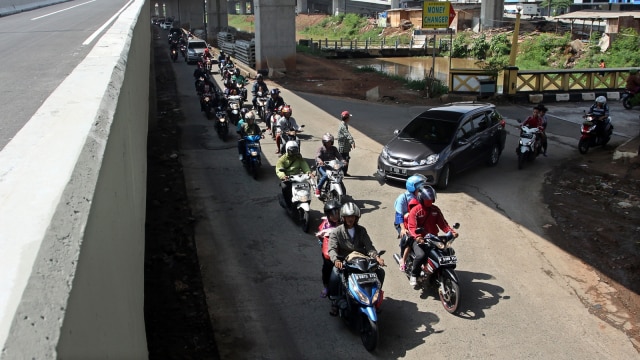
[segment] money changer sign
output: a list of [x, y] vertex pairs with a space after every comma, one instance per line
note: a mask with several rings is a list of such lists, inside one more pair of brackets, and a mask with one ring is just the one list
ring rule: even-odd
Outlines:
[[455, 17], [456, 14], [449, 2], [423, 2], [423, 15], [422, 28], [447, 28], [451, 23]]

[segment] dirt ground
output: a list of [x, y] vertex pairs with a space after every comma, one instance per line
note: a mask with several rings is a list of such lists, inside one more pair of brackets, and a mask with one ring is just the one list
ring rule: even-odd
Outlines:
[[[145, 272], [145, 312], [149, 359], [219, 359], [203, 292], [194, 237], [194, 219], [190, 210], [179, 156], [181, 136], [180, 126], [183, 121], [171, 66], [166, 56], [155, 56], [157, 100], [157, 118], [149, 120], [158, 125], [150, 128], [148, 142], [148, 177]], [[543, 190], [544, 198], [557, 224], [548, 228], [548, 237], [556, 244], [594, 267], [601, 275], [601, 280], [617, 290], [614, 300], [616, 306], [632, 314], [631, 326], [621, 329], [633, 338], [639, 352], [640, 336], [640, 161], [612, 161], [613, 148], [592, 150], [589, 155], [570, 160], [547, 174]], [[328, 60], [298, 54], [297, 71], [276, 80], [284, 87], [291, 90], [345, 97], [364, 99], [366, 91], [377, 86], [382, 96], [380, 101], [388, 103], [434, 105], [441, 103], [439, 99], [425, 99], [422, 93], [404, 89], [401, 83], [374, 73], [356, 73], [352, 69]], [[599, 294], [592, 294], [592, 298], [583, 300], [593, 313], [611, 324], [615, 315], [607, 312], [609, 308], [593, 302]], [[156, 41], [156, 54], [166, 51], [164, 42]]]

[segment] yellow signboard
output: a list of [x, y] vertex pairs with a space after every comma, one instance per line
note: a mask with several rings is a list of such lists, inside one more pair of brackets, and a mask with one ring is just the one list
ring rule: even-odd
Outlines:
[[451, 23], [455, 17], [456, 14], [449, 2], [424, 2], [422, 16], [423, 14], [422, 28], [447, 28]]

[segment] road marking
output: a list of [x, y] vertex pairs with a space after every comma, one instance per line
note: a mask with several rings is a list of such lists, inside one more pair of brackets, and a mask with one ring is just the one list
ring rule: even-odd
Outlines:
[[95, 1], [97, 0], [90, 0], [90, 1], [72, 6], [71, 7], [60, 10], [47, 14], [37, 17], [30, 19], [32, 20], [36, 20], [52, 15], [65, 11], [72, 9], [76, 7], [81, 6]]
[[[84, 41], [82, 45], [87, 45], [93, 41], [104, 29], [105, 28], [111, 24], [126, 8], [132, 4], [134, 0], [131, 0], [126, 4], [115, 14], [109, 19], [98, 29], [88, 38]], [[91, 0], [94, 1], [96, 0]]]

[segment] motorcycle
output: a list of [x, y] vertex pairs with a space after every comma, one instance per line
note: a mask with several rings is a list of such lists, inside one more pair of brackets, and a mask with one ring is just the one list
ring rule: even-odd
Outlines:
[[[420, 274], [417, 278], [419, 286], [424, 287], [425, 283], [435, 286], [438, 292], [439, 298], [445, 310], [450, 313], [456, 313], [459, 307], [461, 297], [458, 277], [455, 271], [457, 260], [454, 249], [452, 247], [455, 237], [451, 231], [443, 235], [439, 236], [431, 234], [424, 235], [425, 240], [427, 257]], [[410, 278], [415, 255], [412, 249], [405, 265], [405, 275]], [[394, 260], [399, 264], [402, 262], [402, 254], [393, 253]], [[457, 230], [461, 224], [457, 223], [453, 227]], [[423, 233], [424, 229], [418, 228], [417, 233]]]
[[243, 103], [247, 101], [247, 90], [244, 83], [237, 83], [236, 86], [241, 97]]
[[295, 221], [299, 223], [302, 229], [305, 233], [308, 232], [310, 223], [309, 214], [311, 198], [311, 190], [312, 186], [310, 180], [310, 175], [304, 174], [287, 176], [289, 177], [281, 183], [281, 187], [285, 186], [287, 181], [291, 183], [291, 188], [292, 196], [289, 206], [283, 197], [282, 193], [278, 194], [279, 203]]
[[302, 128], [306, 125], [301, 125], [299, 126], [300, 130], [296, 130], [290, 129], [284, 132], [281, 131], [280, 127], [277, 127], [276, 131], [281, 134], [281, 140], [282, 140], [280, 148], [280, 153], [282, 154], [286, 153], [285, 147], [287, 142], [291, 141], [295, 141], [298, 145], [299, 149], [300, 147], [300, 140], [297, 135], [298, 133], [302, 131]]
[[187, 52], [187, 48], [185, 44], [180, 44], [180, 52], [185, 60], [186, 60]]
[[[340, 204], [344, 204], [344, 197], [346, 194], [346, 189], [343, 182], [344, 172], [343, 173], [344, 162], [335, 159], [324, 163], [325, 164], [324, 168], [327, 175], [327, 179], [320, 190], [321, 191], [320, 200], [327, 201], [333, 199], [337, 200]], [[317, 167], [316, 170], [316, 176], [319, 180], [322, 175], [321, 174]]]
[[613, 126], [611, 122], [611, 118], [607, 117], [604, 121], [604, 131], [603, 129], [604, 136], [598, 134], [597, 126], [596, 122], [601, 120], [595, 120], [593, 114], [587, 114], [583, 115], [584, 120], [581, 126], [581, 136], [578, 145], [579, 152], [582, 154], [586, 154], [590, 147], [602, 145], [605, 146], [610, 141], [613, 131]]
[[226, 141], [228, 137], [229, 127], [229, 123], [227, 119], [227, 114], [223, 107], [219, 105], [216, 112], [216, 121], [214, 126], [219, 137], [224, 141]]
[[[343, 268], [340, 272], [341, 285], [339, 295], [335, 301], [338, 308], [338, 315], [349, 325], [359, 331], [362, 342], [367, 351], [373, 351], [376, 347], [379, 339], [377, 310], [380, 306], [384, 297], [380, 282], [375, 271], [379, 268], [380, 264], [376, 260], [358, 252], [353, 252], [343, 259]], [[382, 250], [377, 254], [381, 255], [386, 252]]]
[[628, 110], [633, 108], [633, 106], [635, 106], [640, 105], [640, 95], [631, 93], [629, 90], [625, 90], [621, 97], [621, 100], [624, 108]]
[[207, 119], [211, 119], [212, 111], [212, 110], [214, 106], [212, 100], [213, 94], [209, 93], [203, 93], [201, 96], [202, 107], [203, 107]]
[[241, 116], [240, 111], [242, 107], [241, 100], [241, 95], [231, 95], [227, 97], [228, 103], [228, 115], [229, 119], [233, 125], [237, 125], [238, 121], [239, 121]]
[[526, 126], [521, 126], [521, 130], [520, 134], [519, 143], [516, 149], [518, 165], [518, 169], [522, 169], [525, 161], [532, 162], [542, 151], [542, 146], [539, 132], [541, 131], [537, 128], [530, 128]]
[[[254, 179], [257, 179], [259, 170], [261, 166], [261, 148], [260, 141], [262, 137], [262, 133], [258, 135], [252, 135], [244, 136], [245, 150], [242, 162]], [[263, 128], [262, 132], [266, 131]]]
[[176, 48], [171, 48], [170, 52], [170, 56], [173, 62], [176, 62], [178, 57], [178, 52]]
[[265, 119], [266, 113], [266, 104], [268, 100], [268, 97], [264, 95], [261, 91], [258, 91], [256, 100], [258, 116], [265, 124], [268, 124], [267, 119]]
[[272, 139], [276, 140], [275, 139], [277, 133], [280, 132], [280, 128], [279, 128], [278, 124], [280, 117], [280, 115], [274, 112], [270, 116], [270, 117], [269, 121], [268, 121], [271, 133]]

